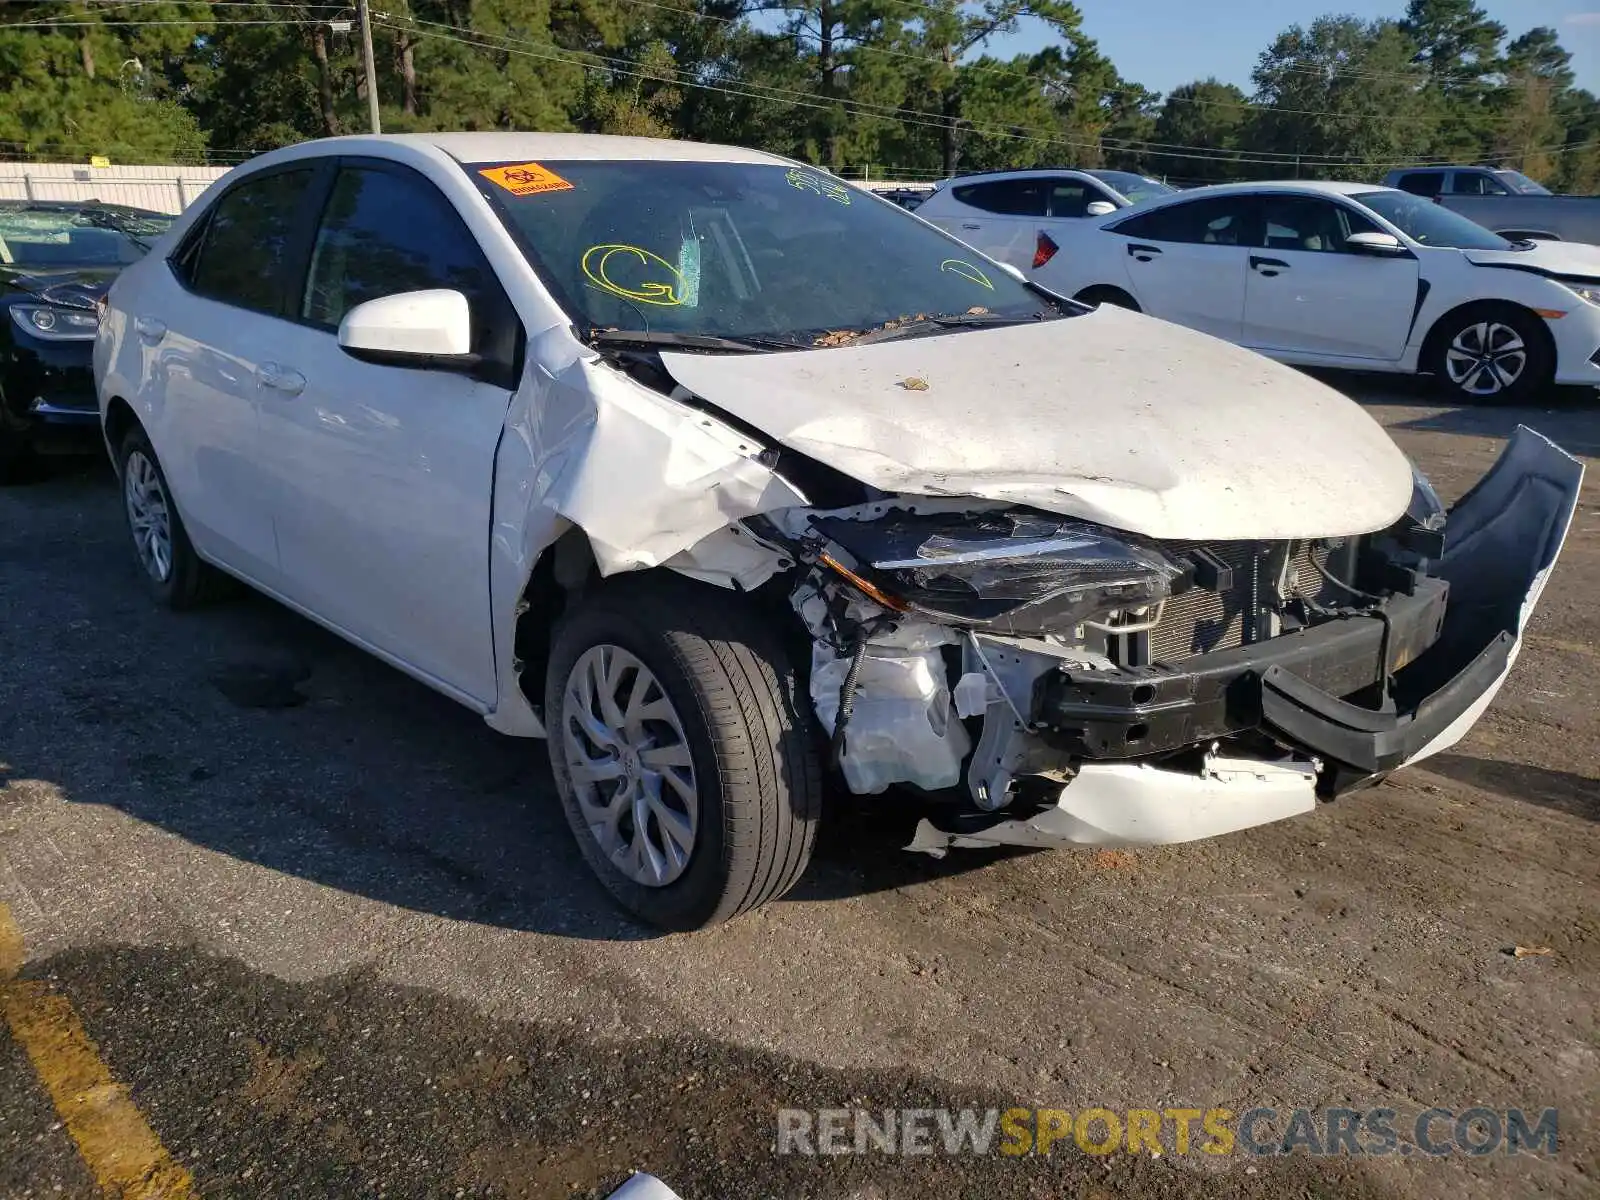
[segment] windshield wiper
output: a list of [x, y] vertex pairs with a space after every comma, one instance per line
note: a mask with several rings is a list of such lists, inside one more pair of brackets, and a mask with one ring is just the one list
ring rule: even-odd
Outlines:
[[986, 312], [943, 315], [922, 318], [863, 334], [847, 344], [856, 345], [920, 336], [949, 328], [970, 328], [1025, 324], [1045, 320], [1047, 315], [1041, 312], [1020, 316], [1010, 316]]
[[776, 338], [757, 336], [741, 336], [731, 337], [663, 331], [606, 329], [597, 328], [590, 330], [587, 339], [591, 345], [625, 345], [655, 346], [745, 353], [768, 350], [791, 350], [808, 348], [800, 343]]

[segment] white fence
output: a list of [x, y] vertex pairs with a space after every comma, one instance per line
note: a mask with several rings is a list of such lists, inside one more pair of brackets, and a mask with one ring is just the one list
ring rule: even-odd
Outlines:
[[85, 165], [0, 162], [0, 200], [96, 200], [174, 214], [182, 211], [229, 168], [219, 167], [156, 165], [118, 165], [99, 167]]

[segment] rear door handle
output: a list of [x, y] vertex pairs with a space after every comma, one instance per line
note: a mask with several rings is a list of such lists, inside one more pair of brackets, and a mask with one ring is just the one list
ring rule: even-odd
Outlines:
[[276, 363], [266, 362], [257, 367], [256, 378], [261, 386], [281, 393], [287, 396], [297, 396], [303, 391], [306, 385], [305, 377], [298, 372]]
[[1160, 248], [1143, 244], [1130, 243], [1127, 248], [1128, 254], [1143, 262], [1149, 262], [1163, 253]]
[[1249, 260], [1250, 267], [1265, 276], [1272, 277], [1289, 268], [1289, 264], [1279, 259], [1256, 256], [1252, 255]]
[[970, 231], [978, 231], [982, 226], [978, 223], [963, 223], [961, 226], [962, 229]]
[[153, 317], [142, 316], [135, 319], [134, 324], [135, 330], [140, 337], [151, 342], [156, 342], [162, 339], [167, 331], [167, 327], [163, 321]]

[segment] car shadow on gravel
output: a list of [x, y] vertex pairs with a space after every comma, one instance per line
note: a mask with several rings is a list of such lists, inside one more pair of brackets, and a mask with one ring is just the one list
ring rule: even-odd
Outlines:
[[[1073, 1107], [1077, 1096], [1018, 1096], [961, 1088], [908, 1068], [838, 1069], [697, 1034], [640, 1027], [655, 1005], [624, 985], [584, 1021], [494, 1021], [466, 1002], [357, 971], [292, 983], [189, 948], [98, 947], [71, 951], [28, 965], [26, 976], [48, 979], [71, 1000], [118, 1080], [125, 1083], [169, 1151], [194, 1173], [197, 1194], [239, 1197], [316, 1196], [605, 1196], [634, 1170], [649, 1170], [690, 1200], [768, 1196], [814, 1200], [1083, 1200], [1317, 1197], [1374, 1200], [1389, 1194], [1359, 1158], [1203, 1156], [1198, 1133], [1187, 1154], [1091, 1156], [1062, 1141], [1044, 1155], [1002, 1155], [998, 1132], [984, 1153], [856, 1154], [829, 1156], [775, 1153], [778, 1110], [858, 1107], [882, 1119], [883, 1109], [987, 1110], [1034, 1104]], [[16, 1167], [0, 1160], [0, 1192], [14, 1193]], [[595, 1030], [630, 1029], [625, 1040]]]
[[[270, 600], [245, 591], [224, 602], [181, 615], [159, 610], [140, 592], [109, 473], [92, 464], [64, 468], [25, 496], [29, 529], [0, 530], [0, 608], [14, 615], [0, 629], [0, 712], [17, 715], [0, 730], [0, 782], [38, 779], [76, 803], [105, 805], [219, 854], [399, 907], [479, 923], [577, 938], [633, 941], [658, 935], [621, 914], [583, 863], [554, 792], [542, 742], [500, 736], [468, 711]], [[798, 899], [830, 899], [892, 889], [987, 866], [996, 856], [974, 851], [939, 860], [906, 852], [917, 809], [892, 797], [834, 798], [813, 866], [793, 896]]]
[[1431, 758], [1418, 768], [1521, 802], [1528, 803], [1600, 823], [1600, 780], [1567, 771], [1443, 752]]

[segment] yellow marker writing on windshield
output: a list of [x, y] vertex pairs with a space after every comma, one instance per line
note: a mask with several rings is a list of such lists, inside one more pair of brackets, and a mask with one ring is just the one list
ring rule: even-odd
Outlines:
[[[591, 247], [582, 255], [581, 268], [589, 281], [604, 291], [638, 303], [666, 306], [677, 306], [683, 303], [684, 280], [677, 268], [662, 257], [639, 247], [625, 244], [604, 244]], [[609, 272], [625, 270], [636, 262], [649, 270], [651, 274], [660, 274], [661, 280], [642, 281], [630, 287], [613, 281]]]
[[787, 182], [797, 189], [808, 190], [847, 206], [851, 203], [848, 185], [796, 168], [790, 168], [786, 176]]
[[947, 259], [940, 264], [940, 270], [954, 274], [993, 291], [993, 283], [981, 269], [974, 265], [963, 260]]

